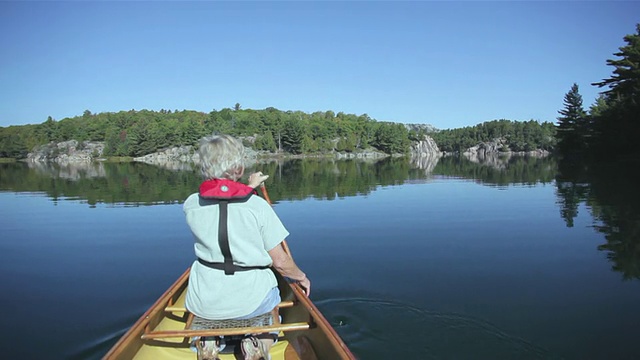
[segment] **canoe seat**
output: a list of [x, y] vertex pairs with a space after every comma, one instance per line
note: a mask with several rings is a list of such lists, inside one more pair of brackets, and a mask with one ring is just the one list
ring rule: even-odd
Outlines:
[[195, 316], [187, 311], [183, 304], [176, 303], [165, 307], [165, 312], [176, 313], [183, 313], [187, 318], [184, 330], [151, 330], [148, 325], [141, 337], [143, 339], [182, 338], [201, 336], [211, 336], [256, 334], [274, 332], [281, 332], [307, 330], [312, 326], [308, 322], [280, 323], [279, 308], [291, 307], [296, 304], [292, 301], [283, 301], [277, 306], [271, 312], [248, 319], [238, 320], [211, 320], [205, 319]]

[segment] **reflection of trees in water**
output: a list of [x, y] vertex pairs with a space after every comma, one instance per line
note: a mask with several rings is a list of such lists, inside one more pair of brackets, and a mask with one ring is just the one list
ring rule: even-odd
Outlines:
[[560, 208], [561, 216], [568, 227], [573, 227], [574, 221], [578, 214], [578, 208], [581, 203], [587, 201], [589, 190], [589, 185], [586, 178], [585, 168], [579, 161], [573, 161], [563, 160], [559, 162], [556, 178], [556, 194]]
[[603, 224], [596, 226], [597, 230], [605, 235], [606, 243], [598, 246], [598, 249], [607, 252], [607, 257], [612, 263], [612, 269], [616, 271], [621, 272], [625, 280], [634, 279], [640, 279], [640, 220], [637, 213], [630, 214], [620, 213], [611, 206], [601, 210], [598, 218]]
[[61, 166], [55, 163], [43, 164], [32, 164], [28, 165], [24, 163], [0, 164], [0, 189], [9, 189], [20, 192], [44, 192], [54, 200], [68, 198], [85, 200], [91, 205], [102, 203], [129, 205], [139, 205], [165, 203], [174, 203], [183, 200], [199, 186], [200, 179], [195, 172], [171, 171], [154, 166], [133, 162], [131, 163], [82, 163], [65, 165]]
[[557, 181], [557, 193], [561, 208], [561, 215], [569, 227], [573, 225], [573, 220], [577, 215], [578, 205], [583, 202], [589, 207], [594, 220], [594, 228], [605, 236], [606, 243], [598, 246], [599, 250], [606, 251], [608, 259], [612, 262], [612, 269], [621, 273], [624, 279], [640, 279], [640, 192], [638, 188], [640, 178], [635, 172], [635, 167], [628, 164], [589, 164], [576, 160], [560, 163]]
[[[254, 168], [272, 176], [267, 183], [270, 194], [273, 200], [284, 199], [298, 199], [313, 198], [331, 200], [344, 197], [369, 194], [381, 185], [394, 185], [401, 184], [408, 180], [425, 177], [423, 172], [418, 169], [412, 167], [407, 158], [387, 158], [378, 160], [354, 160], [300, 159], [284, 161], [276, 161], [259, 164]], [[249, 173], [254, 169], [248, 169]]]
[[463, 156], [446, 156], [441, 158], [433, 170], [433, 174], [471, 179], [490, 185], [504, 185], [519, 184], [534, 185], [540, 183], [549, 183], [553, 181], [557, 168], [556, 160], [552, 157], [508, 156], [493, 155], [485, 157], [481, 163], [474, 162]]
[[[477, 164], [465, 160], [454, 161], [449, 157], [442, 158], [425, 156], [418, 159], [410, 159], [405, 157], [361, 160], [307, 159], [264, 161], [246, 169], [245, 178], [253, 171], [259, 170], [271, 176], [267, 183], [270, 195], [274, 201], [313, 198], [330, 200], [344, 197], [370, 194], [380, 186], [398, 185], [408, 182], [423, 182], [431, 178], [432, 171], [457, 177], [472, 178], [488, 184], [533, 183], [547, 181], [548, 173], [555, 171], [554, 163], [538, 159], [511, 159], [504, 170]], [[0, 189], [12, 189], [18, 191], [43, 191], [55, 199], [68, 197], [76, 199], [86, 199], [90, 204], [105, 203], [133, 205], [182, 202], [186, 197], [198, 189], [201, 178], [194, 166], [163, 167], [134, 162], [130, 163], [91, 163], [71, 164], [62, 167], [58, 164], [0, 164]]]

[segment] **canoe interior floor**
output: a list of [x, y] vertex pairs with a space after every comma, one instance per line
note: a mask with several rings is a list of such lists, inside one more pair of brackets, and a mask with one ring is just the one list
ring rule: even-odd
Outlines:
[[[144, 360], [197, 359], [196, 354], [182, 338], [168, 338], [160, 340], [144, 340], [145, 345], [140, 350], [134, 358], [134, 360]], [[276, 344], [272, 347], [270, 352], [272, 360], [300, 360], [300, 358], [290, 343], [280, 333], [281, 337]], [[168, 316], [163, 318], [155, 329], [160, 331], [165, 330], [175, 330], [184, 329], [185, 325], [183, 316]], [[221, 354], [219, 359], [223, 360], [242, 359], [232, 354]], [[177, 302], [176, 306], [183, 306], [185, 297], [181, 297]]]
[[[192, 360], [197, 358], [196, 353], [186, 346], [173, 347], [159, 346], [144, 346], [134, 359], [139, 360], [164, 360], [177, 359], [175, 360], [187, 359]], [[287, 340], [279, 340], [272, 348], [270, 352], [271, 358], [273, 360], [300, 360], [300, 358]], [[232, 354], [220, 354], [219, 358], [223, 360], [243, 359]]]

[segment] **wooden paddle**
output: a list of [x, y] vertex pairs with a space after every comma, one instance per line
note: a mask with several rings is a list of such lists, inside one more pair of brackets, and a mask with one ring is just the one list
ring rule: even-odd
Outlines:
[[[263, 196], [269, 205], [273, 206], [273, 205], [267, 191], [266, 187], [264, 183], [263, 182], [260, 186]], [[284, 251], [290, 256], [292, 256], [289, 248], [287, 244], [286, 240], [283, 240], [281, 244], [282, 244]]]

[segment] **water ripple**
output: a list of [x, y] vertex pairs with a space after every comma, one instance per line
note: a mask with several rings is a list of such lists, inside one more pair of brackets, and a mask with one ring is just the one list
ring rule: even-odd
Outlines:
[[488, 322], [461, 314], [430, 311], [396, 301], [356, 297], [325, 299], [316, 303], [327, 319], [336, 329], [357, 356], [364, 359], [399, 358], [442, 359], [561, 359], [561, 357], [523, 339], [505, 332]]

